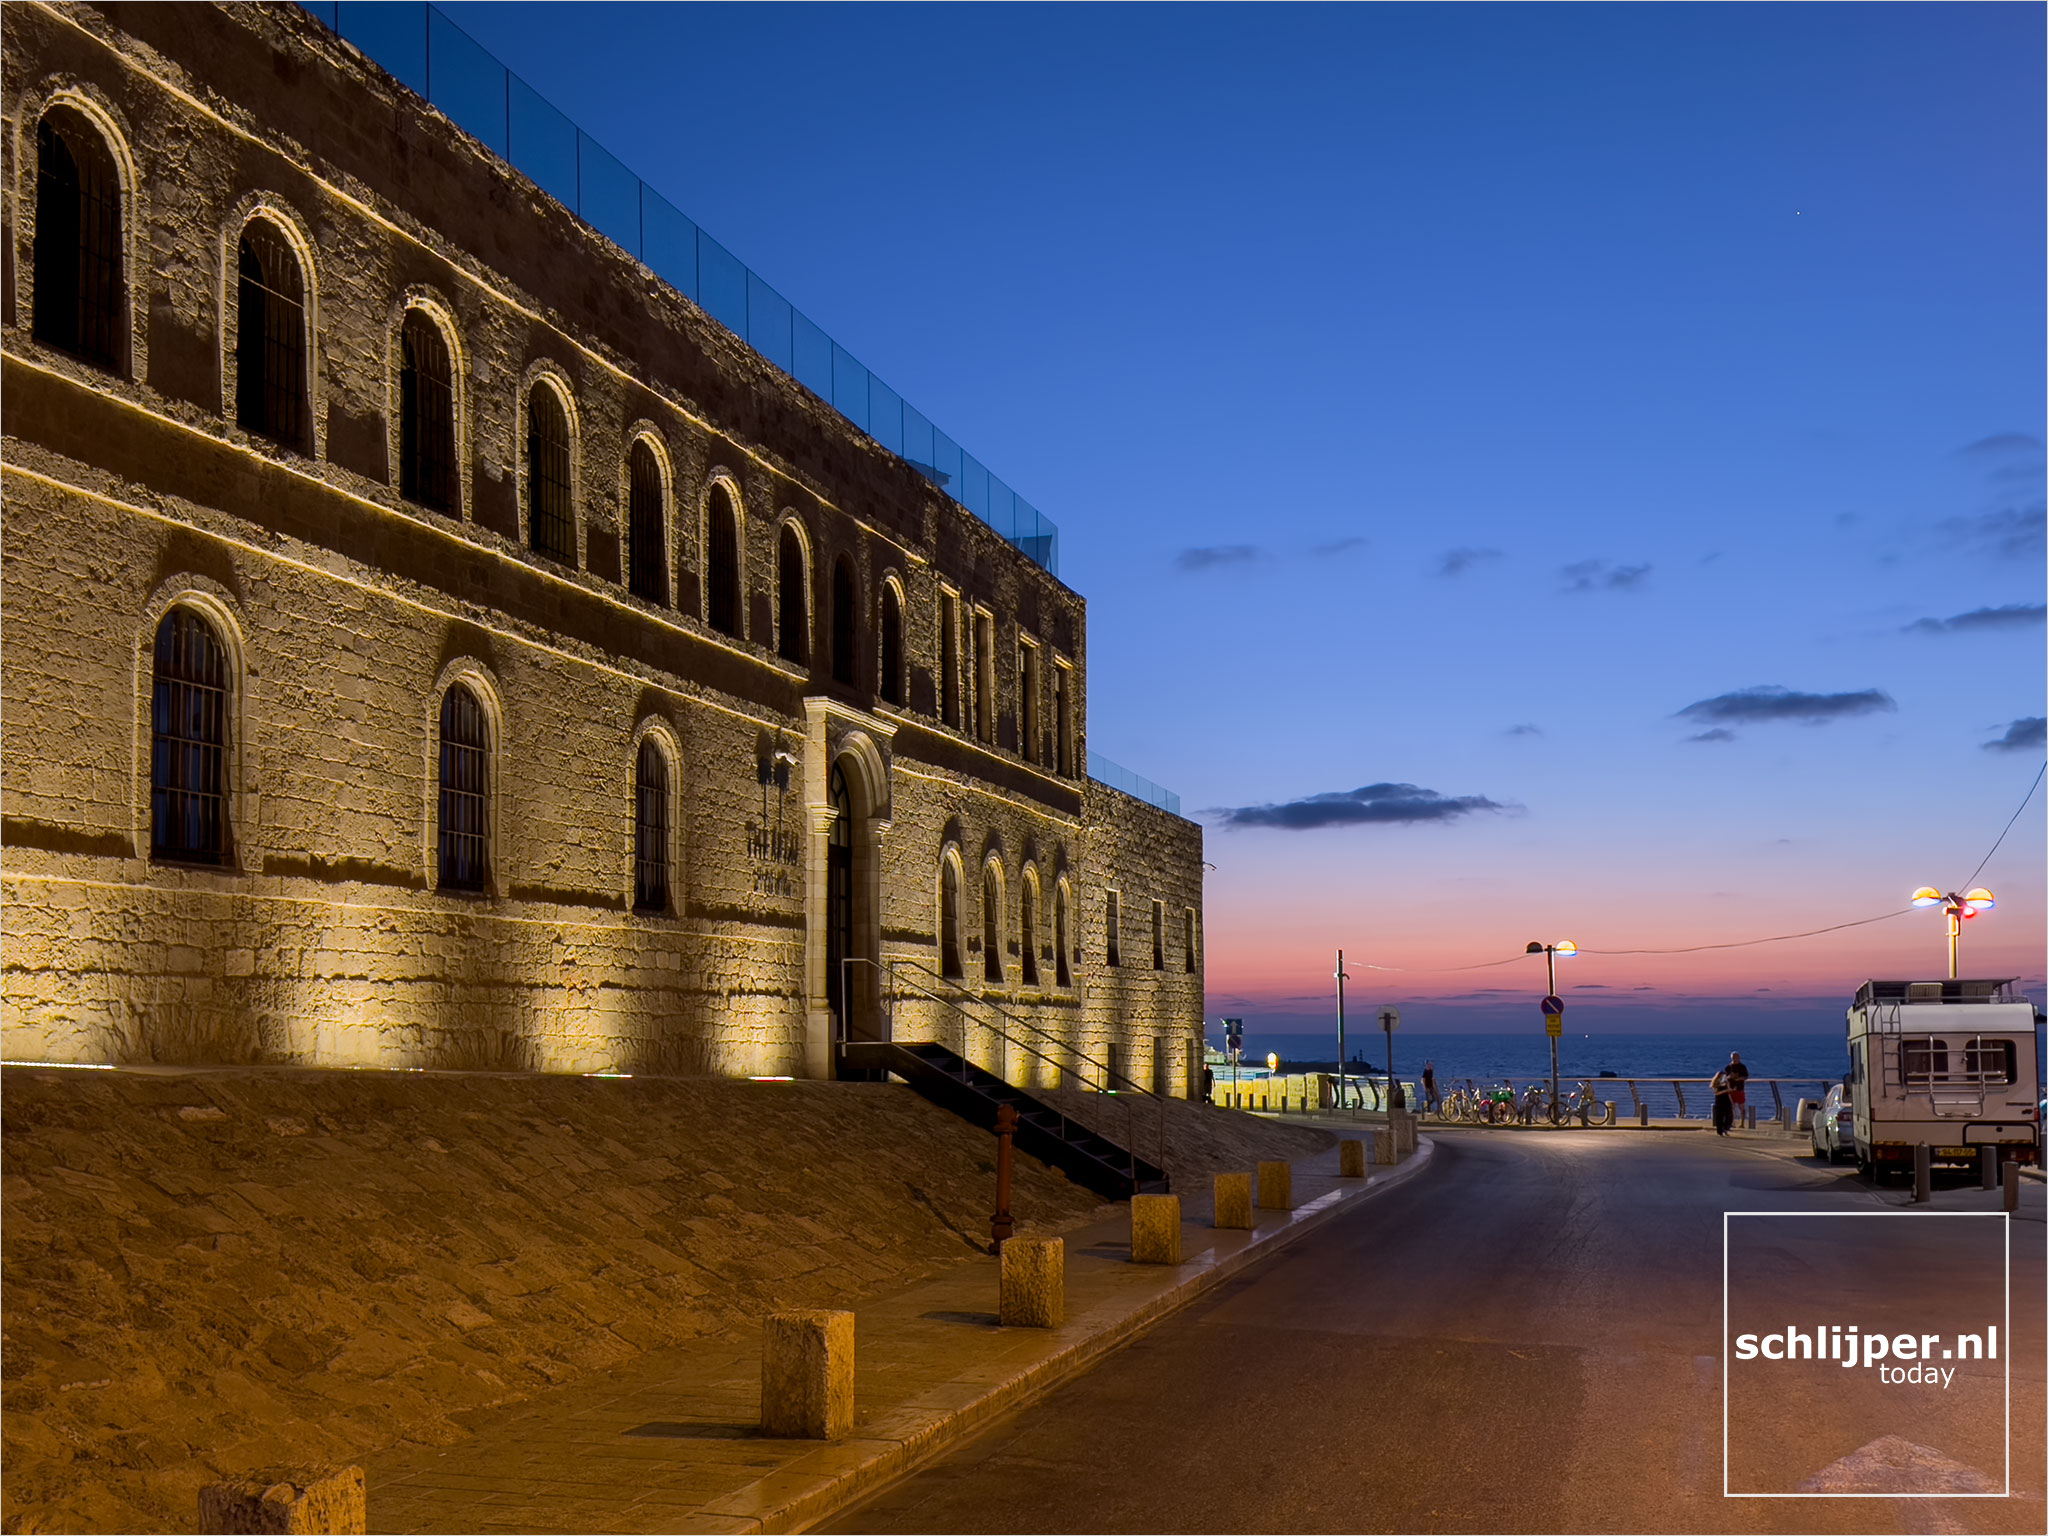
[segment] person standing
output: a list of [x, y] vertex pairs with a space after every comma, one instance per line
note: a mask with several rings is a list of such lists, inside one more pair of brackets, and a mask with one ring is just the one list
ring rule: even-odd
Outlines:
[[1425, 1111], [1437, 1111], [1440, 1107], [1440, 1101], [1434, 1073], [1433, 1061], [1426, 1061], [1422, 1075], [1422, 1084]]
[[1202, 1070], [1202, 1099], [1205, 1104], [1213, 1104], [1213, 1069], [1205, 1063]]
[[1724, 1070], [1728, 1083], [1731, 1125], [1741, 1118], [1746, 1101], [1746, 1082], [1750, 1071], [1742, 1062], [1738, 1052], [1731, 1052], [1729, 1064]]
[[1717, 1136], [1727, 1136], [1733, 1117], [1733, 1110], [1727, 1070], [1723, 1069], [1716, 1073], [1712, 1081], [1713, 1098], [1712, 1111], [1712, 1125]]

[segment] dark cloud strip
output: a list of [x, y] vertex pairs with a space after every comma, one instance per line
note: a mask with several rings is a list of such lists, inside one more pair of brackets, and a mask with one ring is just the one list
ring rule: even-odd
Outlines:
[[1639, 590], [1654, 567], [1647, 563], [1636, 565], [1612, 565], [1607, 561], [1595, 559], [1576, 562], [1560, 568], [1559, 573], [1567, 592], [1618, 591]]
[[1220, 566], [1248, 563], [1258, 558], [1260, 551], [1256, 545], [1221, 545], [1184, 548], [1176, 558], [1176, 564], [1183, 572], [1197, 572]]
[[1716, 724], [1754, 724], [1792, 721], [1811, 725], [1871, 713], [1896, 711], [1896, 701], [1877, 688], [1833, 694], [1801, 693], [1773, 684], [1735, 691], [1695, 702], [1676, 712], [1674, 717]]
[[2039, 751], [2048, 746], [2048, 717], [2024, 717], [2010, 722], [2003, 737], [1982, 744], [1984, 750], [2004, 752]]
[[1346, 826], [1443, 822], [1482, 812], [1504, 812], [1509, 806], [1478, 795], [1451, 797], [1412, 784], [1378, 783], [1349, 791], [1329, 792], [1288, 802], [1223, 809], [1223, 824], [1230, 828], [1266, 828], [1300, 831]]
[[1938, 634], [2014, 629], [2039, 625], [2048, 620], [2048, 604], [2011, 604], [1997, 607], [1984, 607], [1944, 619], [1927, 617], [1904, 627], [1904, 632]]
[[1957, 450], [1960, 456], [1999, 456], [2018, 453], [2039, 452], [2043, 446], [2040, 440], [2031, 434], [2018, 432], [2001, 432], [1988, 435]]

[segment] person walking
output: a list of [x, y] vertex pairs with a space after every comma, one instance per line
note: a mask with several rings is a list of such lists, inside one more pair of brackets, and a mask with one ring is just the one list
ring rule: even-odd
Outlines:
[[1213, 1069], [1205, 1063], [1202, 1070], [1202, 1099], [1205, 1104], [1213, 1104]]
[[1746, 1101], [1746, 1083], [1750, 1071], [1742, 1062], [1738, 1052], [1731, 1052], [1729, 1064], [1724, 1070], [1728, 1083], [1731, 1117], [1731, 1124], [1740, 1121]]
[[1723, 1069], [1716, 1073], [1712, 1081], [1713, 1098], [1712, 1111], [1712, 1125], [1717, 1136], [1724, 1136], [1728, 1134], [1733, 1118], [1733, 1109], [1727, 1071]]
[[1422, 1075], [1422, 1083], [1425, 1111], [1435, 1111], [1439, 1109], [1441, 1104], [1434, 1074], [1433, 1061], [1426, 1061]]

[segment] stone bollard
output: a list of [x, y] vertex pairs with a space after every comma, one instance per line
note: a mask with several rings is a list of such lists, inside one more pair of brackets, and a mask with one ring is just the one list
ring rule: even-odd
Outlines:
[[1182, 1263], [1182, 1234], [1179, 1196], [1170, 1194], [1138, 1195], [1131, 1197], [1132, 1259], [1137, 1263], [1176, 1265]]
[[1606, 1101], [1604, 1106], [1605, 1110], [1605, 1123], [1610, 1127], [1618, 1126], [1617, 1109], [1616, 1101]]
[[1339, 1142], [1340, 1159], [1339, 1176], [1346, 1178], [1366, 1178], [1365, 1147], [1361, 1141], [1347, 1138]]
[[1415, 1116], [1404, 1111], [1393, 1111], [1389, 1115], [1390, 1128], [1394, 1141], [1394, 1149], [1397, 1156], [1411, 1154], [1417, 1150], [1417, 1122]]
[[1292, 1211], [1294, 1207], [1291, 1178], [1291, 1163], [1284, 1161], [1261, 1161], [1258, 1166], [1258, 1205], [1261, 1210]]
[[1065, 1308], [1064, 1240], [1060, 1238], [1011, 1238], [1004, 1243], [1000, 1263], [999, 1321], [1003, 1326], [1057, 1328], [1064, 1322]]
[[1796, 1102], [1794, 1113], [1794, 1129], [1804, 1133], [1809, 1130], [1811, 1118], [1816, 1106], [1813, 1101], [1802, 1098]]
[[1640, 1127], [1647, 1128], [1650, 1122], [1649, 1108], [1647, 1104], [1638, 1103], [1638, 1123]]
[[844, 1438], [852, 1428], [854, 1412], [855, 1356], [855, 1316], [851, 1311], [803, 1310], [770, 1314], [763, 1332], [761, 1428], [765, 1434], [778, 1437], [835, 1440]]
[[324, 1470], [294, 1469], [268, 1471], [207, 1485], [198, 1494], [198, 1529], [206, 1533], [345, 1533], [358, 1536], [367, 1530], [365, 1478], [359, 1465]]
[[1374, 1165], [1390, 1167], [1396, 1162], [1392, 1130], [1375, 1130], [1370, 1133], [1371, 1139], [1371, 1160]]
[[1931, 1176], [1932, 1154], [1931, 1146], [1920, 1142], [1913, 1147], [1913, 1203], [1925, 1204], [1931, 1201]]
[[1986, 1144], [1980, 1147], [1979, 1156], [1981, 1187], [1985, 1190], [1992, 1190], [1999, 1187], [1999, 1150], [1995, 1144]]
[[1252, 1189], [1252, 1174], [1240, 1172], [1217, 1174], [1214, 1181], [1214, 1226], [1219, 1229], [1236, 1230], [1250, 1230], [1254, 1227]]
[[2002, 1171], [2002, 1209], [2008, 1213], [2016, 1213], [2019, 1208], [2020, 1178], [2020, 1165], [2016, 1162], [2005, 1162]]

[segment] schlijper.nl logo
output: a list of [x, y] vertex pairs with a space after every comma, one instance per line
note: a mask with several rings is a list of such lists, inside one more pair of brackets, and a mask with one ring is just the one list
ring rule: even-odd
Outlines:
[[1788, 1362], [1831, 1361], [1846, 1369], [1877, 1369], [1879, 1381], [1886, 1384], [1946, 1391], [1955, 1377], [1956, 1362], [1998, 1360], [1998, 1326], [1988, 1324], [1980, 1333], [1888, 1333], [1862, 1330], [1857, 1324], [1819, 1324], [1809, 1331], [1792, 1325], [1771, 1334], [1743, 1333], [1733, 1341], [1736, 1360]]

